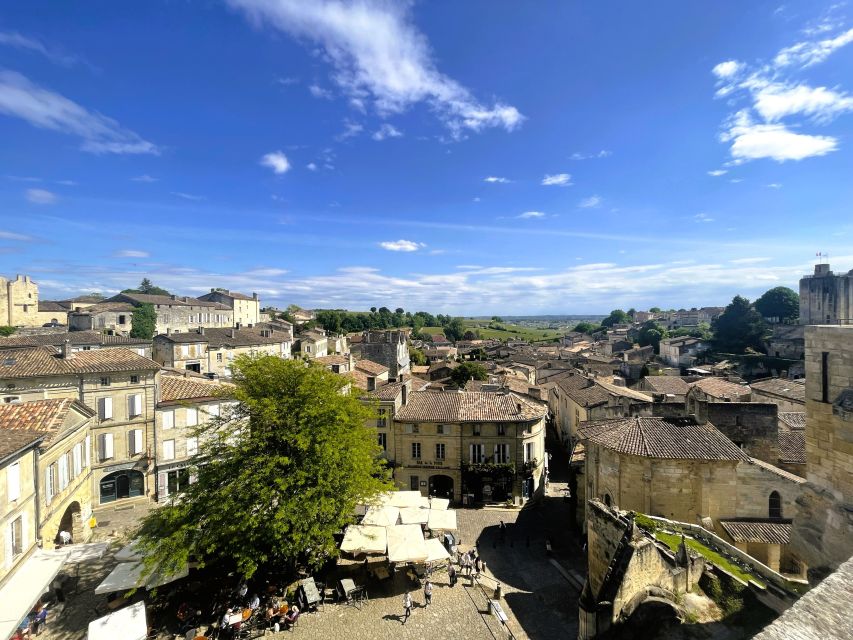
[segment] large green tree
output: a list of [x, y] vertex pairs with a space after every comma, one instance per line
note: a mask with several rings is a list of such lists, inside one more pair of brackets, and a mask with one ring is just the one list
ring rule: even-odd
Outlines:
[[463, 319], [457, 316], [456, 318], [450, 319], [443, 327], [445, 337], [450, 341], [455, 342], [462, 339], [466, 330]]
[[348, 381], [319, 365], [270, 356], [242, 357], [234, 361], [236, 407], [198, 428], [200, 447], [192, 472], [198, 477], [174, 500], [147, 515], [139, 532], [148, 567], [161, 564], [168, 569], [178, 568], [193, 555], [203, 565], [215, 565], [224, 571], [234, 570], [248, 578], [260, 569], [285, 570], [299, 564], [316, 568], [337, 552], [334, 536], [353, 520], [355, 506], [390, 488], [388, 469], [380, 458], [375, 432], [365, 421], [376, 418], [377, 410], [346, 390]]
[[713, 325], [714, 336], [713, 343], [716, 350], [729, 353], [742, 353], [748, 348], [763, 352], [763, 338], [766, 332], [766, 326], [761, 315], [754, 309], [749, 300], [741, 296], [735, 296], [725, 310], [715, 321]]
[[650, 320], [643, 324], [638, 333], [638, 343], [641, 347], [649, 345], [653, 346], [655, 353], [659, 353], [660, 341], [668, 336], [667, 330], [656, 322]]
[[630, 323], [632, 318], [624, 311], [620, 309], [616, 309], [611, 311], [610, 315], [601, 321], [601, 325], [605, 327], [612, 327], [613, 325]]
[[146, 277], [141, 282], [138, 288], [134, 289], [126, 289], [121, 292], [123, 293], [136, 293], [152, 295], [170, 295], [169, 291], [155, 285]]
[[596, 332], [601, 329], [601, 325], [586, 321], [581, 321], [574, 326], [574, 331], [587, 334], [591, 334]]
[[794, 320], [799, 317], [799, 295], [793, 290], [787, 287], [780, 286], [771, 289], [767, 291], [755, 301], [753, 306], [767, 320], [773, 322], [782, 322]]
[[451, 372], [451, 378], [457, 386], [462, 387], [471, 379], [483, 381], [488, 379], [488, 372], [482, 365], [475, 362], [468, 361], [463, 363]]
[[152, 339], [156, 330], [156, 311], [152, 304], [145, 303], [140, 305], [134, 309], [131, 318], [132, 327], [130, 333], [130, 337], [139, 338], [148, 340]]

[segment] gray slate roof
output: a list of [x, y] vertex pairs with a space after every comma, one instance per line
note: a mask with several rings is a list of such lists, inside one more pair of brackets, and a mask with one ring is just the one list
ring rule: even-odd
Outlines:
[[527, 422], [542, 419], [548, 410], [543, 406], [513, 393], [467, 392], [444, 392], [438, 393], [425, 391], [409, 393], [407, 404], [398, 411], [395, 420], [399, 422], [446, 422], [450, 423], [471, 422]]

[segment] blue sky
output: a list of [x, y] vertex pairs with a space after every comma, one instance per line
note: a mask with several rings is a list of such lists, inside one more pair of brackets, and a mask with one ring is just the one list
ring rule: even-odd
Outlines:
[[47, 299], [134, 286], [144, 275], [179, 294], [199, 294], [217, 285], [260, 294], [265, 303], [364, 309], [374, 305], [465, 314], [596, 313], [618, 307], [723, 305], [737, 292], [752, 297], [775, 285], [794, 286], [822, 250], [838, 272], [853, 267], [853, 163], [853, 9], [845, 3], [795, 2], [422, 2], [253, 0], [54, 3], [35, 1], [4, 6], [0, 23], [0, 274], [30, 273]]

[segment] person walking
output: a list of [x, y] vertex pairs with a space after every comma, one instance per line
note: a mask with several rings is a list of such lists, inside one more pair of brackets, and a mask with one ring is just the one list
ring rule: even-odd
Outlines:
[[406, 592], [403, 599], [404, 614], [402, 624], [405, 624], [411, 614], [413, 604], [410, 592]]
[[432, 592], [433, 586], [432, 588], [432, 583], [427, 579], [424, 585], [425, 606], [427, 607], [431, 604]]
[[450, 587], [454, 587], [457, 581], [457, 573], [455, 568], [452, 563], [449, 563], [448, 570], [448, 574], [450, 582]]

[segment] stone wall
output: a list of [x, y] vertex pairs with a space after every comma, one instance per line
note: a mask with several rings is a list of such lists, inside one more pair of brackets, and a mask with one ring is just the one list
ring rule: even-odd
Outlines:
[[817, 264], [813, 275], [803, 277], [800, 281], [800, 324], [806, 325], [837, 324], [853, 324], [853, 271], [846, 274], [834, 274], [830, 269], [830, 264]]
[[736, 444], [744, 449], [752, 457], [774, 464], [779, 464], [778, 407], [775, 403], [749, 402], [716, 402], [698, 401], [695, 406], [696, 419], [702, 422], [708, 421]]
[[29, 276], [17, 275], [14, 280], [8, 280], [0, 276], [0, 325], [28, 327], [36, 327], [44, 324], [38, 311], [38, 286], [31, 280]]
[[777, 468], [773, 468], [757, 463], [740, 463], [737, 469], [737, 511], [729, 514], [723, 513], [722, 516], [761, 518], [770, 518], [769, 507], [769, 501], [771, 493], [775, 492], [779, 494], [781, 501], [782, 513], [780, 517], [787, 518], [793, 517], [796, 507], [796, 502], [802, 491], [805, 480]]
[[409, 376], [410, 366], [406, 332], [396, 331], [366, 331], [363, 336], [363, 341], [361, 345], [361, 357], [386, 366], [389, 370], [389, 379], [396, 380], [403, 376]]

